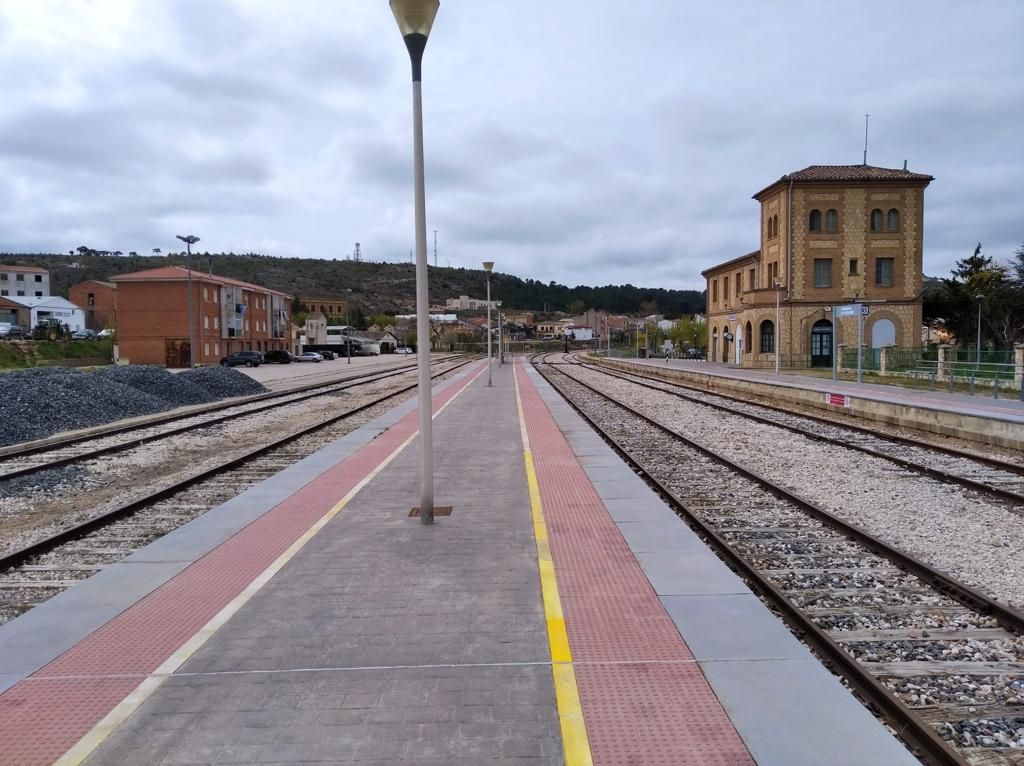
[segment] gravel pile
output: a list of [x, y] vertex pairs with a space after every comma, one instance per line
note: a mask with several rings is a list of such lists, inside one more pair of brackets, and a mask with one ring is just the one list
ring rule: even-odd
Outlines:
[[145, 365], [128, 365], [102, 368], [90, 374], [101, 380], [128, 386], [163, 400], [173, 406], [182, 406], [212, 402], [222, 398], [214, 395], [212, 391], [197, 384], [186, 377], [187, 373], [183, 374], [174, 374], [163, 368]]
[[211, 393], [216, 399], [257, 394], [268, 391], [263, 385], [246, 375], [232, 368], [222, 367], [208, 367], [186, 371], [175, 377], [180, 377], [190, 383]]
[[189, 404], [201, 403], [267, 391], [262, 385], [236, 370], [225, 368], [201, 369], [177, 375], [155, 367], [129, 365], [92, 372], [60, 367], [19, 370], [3, 374], [0, 383], [0, 446], [40, 439], [55, 433], [101, 425], [126, 418], [150, 414]]

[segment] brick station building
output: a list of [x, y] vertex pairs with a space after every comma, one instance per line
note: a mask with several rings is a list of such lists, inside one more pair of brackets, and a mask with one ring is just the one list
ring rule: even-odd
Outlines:
[[[197, 346], [194, 360], [197, 365], [217, 364], [221, 358], [239, 350], [290, 350], [290, 308], [292, 296], [258, 285], [192, 270], [192, 291], [193, 329]], [[171, 367], [188, 367], [189, 353], [188, 290], [188, 269], [178, 266], [167, 266], [113, 277], [111, 281], [117, 285], [117, 331], [119, 355], [122, 362], [160, 365]]]
[[[782, 367], [832, 366], [833, 306], [860, 302], [870, 313], [864, 317], [863, 344], [870, 348], [919, 346], [922, 321], [923, 206], [925, 189], [934, 177], [899, 169], [857, 165], [849, 166], [813, 166], [785, 175], [753, 196], [760, 204], [760, 249], [706, 269], [709, 360], [750, 367], [772, 367], [777, 343]], [[857, 317], [838, 318], [836, 345], [857, 346]]]

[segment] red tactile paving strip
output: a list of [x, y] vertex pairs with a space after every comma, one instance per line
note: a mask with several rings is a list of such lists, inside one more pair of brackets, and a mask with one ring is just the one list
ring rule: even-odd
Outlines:
[[[111, 710], [198, 631], [359, 482], [419, 427], [415, 410], [364, 447], [319, 476], [281, 503], [31, 676], [0, 694], [0, 766], [44, 766], [55, 762]], [[435, 411], [474, 379], [468, 374], [465, 379], [433, 397]]]
[[522, 368], [518, 379], [570, 646], [594, 763], [655, 766], [749, 766], [754, 762], [601, 500], [528, 376]]

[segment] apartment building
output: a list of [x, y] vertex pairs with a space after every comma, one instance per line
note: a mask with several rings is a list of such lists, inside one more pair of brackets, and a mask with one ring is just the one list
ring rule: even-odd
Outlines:
[[[203, 365], [217, 364], [222, 357], [239, 350], [290, 350], [290, 319], [291, 295], [258, 285], [192, 270], [191, 275], [192, 332], [196, 343], [194, 362]], [[113, 277], [110, 281], [117, 285], [118, 339], [120, 358], [134, 363], [181, 367], [188, 366], [190, 339], [189, 312], [189, 271], [181, 266], [167, 266]]]

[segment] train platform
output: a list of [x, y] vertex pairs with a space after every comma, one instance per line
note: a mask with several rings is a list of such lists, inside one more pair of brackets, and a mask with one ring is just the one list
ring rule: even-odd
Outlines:
[[786, 371], [777, 376], [773, 370], [739, 368], [719, 363], [674, 359], [633, 359], [620, 360], [658, 368], [666, 368], [737, 380], [758, 382], [783, 387], [835, 394], [928, 409], [1024, 424], [1024, 401], [1018, 399], [1015, 391], [996, 400], [991, 390], [980, 389], [976, 395], [949, 392], [939, 383], [935, 390], [833, 379]]
[[435, 504], [453, 509], [429, 526], [410, 516], [419, 488], [416, 401], [407, 402], [0, 629], [0, 764], [147, 764], [599, 764], [811, 766], [908, 766], [916, 760], [806, 649], [521, 358], [494, 370], [492, 387], [482, 363], [434, 387]]

